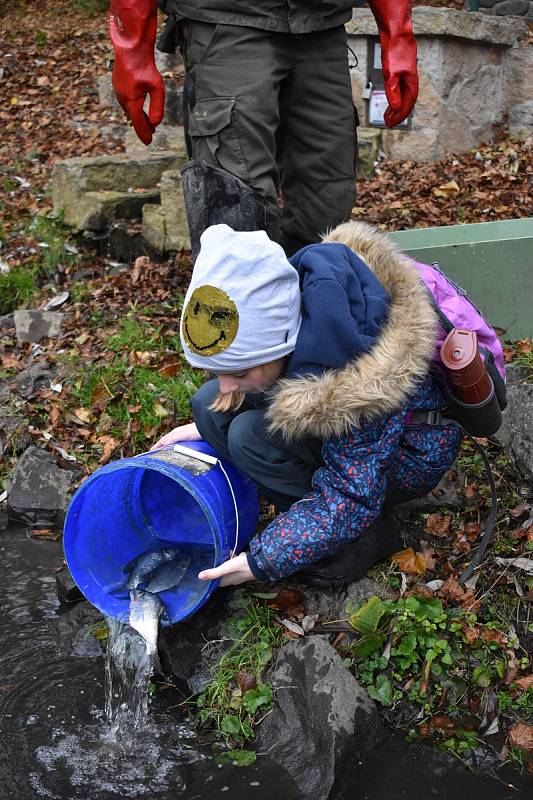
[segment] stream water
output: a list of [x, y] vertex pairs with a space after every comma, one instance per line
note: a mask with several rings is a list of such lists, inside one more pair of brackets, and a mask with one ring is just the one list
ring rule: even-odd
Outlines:
[[[133, 716], [127, 686], [132, 669], [150, 670], [143, 658], [146, 648], [141, 637], [131, 637], [128, 646], [122, 647], [123, 661], [116, 662], [106, 698], [104, 658], [96, 640], [75, 635], [68, 647], [57, 639], [58, 601], [55, 592], [55, 573], [63, 557], [60, 543], [30, 539], [24, 530], [7, 527], [0, 521], [0, 778], [0, 797], [18, 800], [123, 800], [128, 797], [150, 800], [205, 800], [227, 796], [235, 800], [302, 800], [291, 778], [266, 757], [258, 758], [255, 764], [242, 770], [229, 764], [218, 766], [211, 747], [201, 741], [187, 724], [178, 722], [173, 700], [156, 699], [145, 717], [147, 695], [140, 696]], [[392, 738], [369, 765], [355, 767], [335, 800], [388, 800], [437, 798], [441, 800], [509, 800], [531, 796], [531, 784], [509, 770], [502, 782], [477, 776], [453, 760], [433, 762], [427, 749], [408, 748], [400, 738]], [[505, 782], [512, 782], [517, 789], [506, 787]]]

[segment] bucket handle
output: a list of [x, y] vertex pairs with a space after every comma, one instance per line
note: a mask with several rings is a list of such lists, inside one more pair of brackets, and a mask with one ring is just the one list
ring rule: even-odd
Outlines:
[[[233, 501], [235, 513], [236, 524], [234, 545], [230, 553], [230, 559], [235, 556], [238, 544], [239, 530], [239, 516], [237, 503], [234, 491], [229, 477], [220, 459], [215, 456], [192, 449], [179, 444], [173, 444], [173, 451], [183, 454], [214, 466], [218, 465], [222, 471], [227, 481]], [[157, 451], [151, 450], [144, 453], [137, 454], [137, 457], [155, 453]]]

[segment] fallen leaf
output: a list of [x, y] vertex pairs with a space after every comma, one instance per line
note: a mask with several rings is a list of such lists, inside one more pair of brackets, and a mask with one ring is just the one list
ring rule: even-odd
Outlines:
[[401, 572], [406, 573], [421, 574], [425, 572], [426, 568], [426, 562], [422, 553], [416, 553], [411, 547], [396, 553], [391, 556], [391, 560], [397, 564]]
[[175, 376], [180, 370], [182, 366], [180, 362], [174, 362], [166, 365], [158, 369], [158, 373], [163, 377], [170, 378]]
[[446, 536], [449, 532], [451, 521], [451, 516], [436, 514], [431, 514], [426, 521], [426, 528], [427, 532], [434, 536]]
[[520, 687], [523, 691], [527, 691], [528, 689], [533, 688], [533, 674], [528, 675], [515, 679], [514, 684]]
[[133, 269], [131, 273], [131, 283], [137, 283], [141, 274], [150, 264], [150, 258], [147, 256], [138, 256], [135, 261]]
[[512, 746], [528, 752], [533, 752], [533, 726], [520, 722], [514, 725], [509, 731], [509, 740]]

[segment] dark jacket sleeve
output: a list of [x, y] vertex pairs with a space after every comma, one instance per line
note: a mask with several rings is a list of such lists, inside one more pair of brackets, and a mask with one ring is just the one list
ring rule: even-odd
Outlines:
[[313, 478], [313, 492], [296, 503], [286, 512], [278, 516], [266, 529], [255, 536], [250, 543], [251, 563], [272, 582], [292, 574], [304, 567], [336, 552], [345, 541], [356, 538], [372, 524], [381, 511], [385, 495], [387, 467], [392, 453], [396, 452], [403, 430], [406, 411], [398, 414], [377, 420], [343, 438], [327, 441], [323, 448], [325, 466], [317, 471]]

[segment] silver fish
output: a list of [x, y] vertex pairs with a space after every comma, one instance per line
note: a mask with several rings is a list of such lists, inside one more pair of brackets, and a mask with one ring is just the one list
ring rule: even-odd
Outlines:
[[126, 564], [122, 572], [130, 574], [126, 585], [131, 588], [138, 588], [143, 579], [160, 565], [174, 558], [182, 552], [182, 548], [178, 547], [170, 547], [159, 550], [155, 550], [147, 551]]
[[130, 590], [130, 603], [129, 624], [133, 628], [142, 636], [146, 643], [148, 653], [157, 653], [157, 647], [159, 620], [164, 608], [163, 604], [159, 598], [154, 594], [137, 589]]
[[175, 587], [181, 582], [188, 570], [191, 560], [187, 555], [180, 557], [176, 557], [172, 560], [159, 565], [151, 574], [150, 579], [146, 586], [146, 591], [154, 593], [160, 592]]

